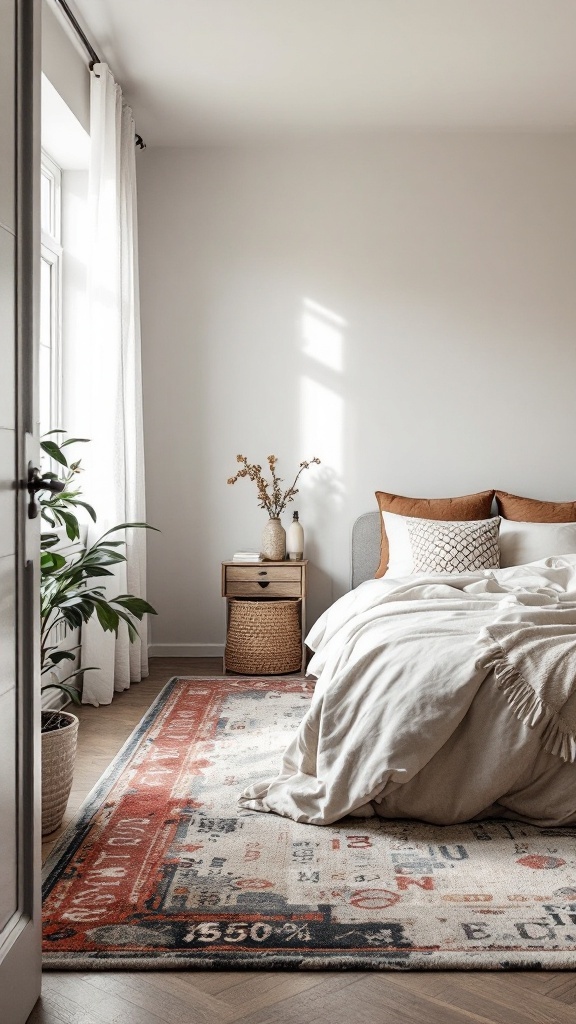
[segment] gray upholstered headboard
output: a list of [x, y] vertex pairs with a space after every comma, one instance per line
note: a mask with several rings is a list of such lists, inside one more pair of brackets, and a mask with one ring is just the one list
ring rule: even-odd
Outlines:
[[352, 574], [351, 585], [353, 589], [363, 582], [374, 577], [380, 561], [381, 528], [380, 524], [381, 516], [379, 511], [362, 514], [355, 522], [352, 531]]

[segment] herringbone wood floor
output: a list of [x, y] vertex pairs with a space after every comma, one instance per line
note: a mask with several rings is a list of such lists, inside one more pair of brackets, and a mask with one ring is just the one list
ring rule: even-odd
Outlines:
[[[309, 972], [186, 972], [98, 972], [90, 973], [46, 972], [42, 998], [29, 1019], [29, 1024], [209, 1024], [317, 1024], [324, 1021], [333, 1024], [576, 1024], [576, 976], [570, 972], [515, 972], [509, 973], [453, 972], [365, 973]], [[213, 659], [153, 659], [149, 679], [116, 696], [110, 707], [81, 707], [78, 759], [74, 787], [67, 813], [68, 821], [167, 680], [174, 675], [221, 674], [220, 661]], [[46, 843], [46, 854], [53, 843]]]

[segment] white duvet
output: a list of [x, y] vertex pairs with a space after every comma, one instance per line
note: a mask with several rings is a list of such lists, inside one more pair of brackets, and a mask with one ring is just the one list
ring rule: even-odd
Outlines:
[[310, 709], [283, 756], [278, 775], [248, 788], [239, 801], [246, 808], [277, 813], [301, 822], [329, 824], [348, 814], [414, 818], [445, 824], [489, 816], [516, 818], [545, 826], [576, 822], [576, 556], [564, 556], [513, 568], [455, 576], [427, 576], [371, 580], [337, 601], [318, 621], [306, 639], [314, 654], [308, 672], [318, 678]]

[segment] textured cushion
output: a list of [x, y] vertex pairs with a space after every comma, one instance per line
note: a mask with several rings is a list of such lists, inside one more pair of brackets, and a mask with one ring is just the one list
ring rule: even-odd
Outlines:
[[[465, 521], [485, 519], [489, 518], [495, 491], [491, 490], [454, 498], [434, 499], [413, 498], [376, 490], [376, 497], [381, 512], [390, 512], [404, 516], [423, 518], [438, 521]], [[388, 541], [383, 516], [381, 516], [381, 553], [380, 564], [376, 573], [376, 578], [383, 576], [388, 567], [389, 555]]]
[[521, 522], [501, 519], [499, 541], [501, 567], [509, 567], [528, 563], [553, 556], [576, 554], [576, 522], [563, 523]]
[[560, 502], [543, 501], [534, 499], [521, 497], [510, 493], [496, 490], [495, 494], [499, 515], [506, 519], [519, 522], [532, 523], [566, 523], [576, 521], [576, 501]]
[[407, 517], [406, 524], [411, 546], [415, 573], [462, 573], [500, 567], [498, 537], [500, 518], [496, 517], [486, 520], [463, 522], [441, 522]]
[[389, 562], [386, 577], [402, 577], [422, 572], [441, 573], [455, 573], [499, 567], [498, 527], [501, 521], [498, 517], [474, 521], [438, 521], [402, 516], [392, 513], [382, 512], [389, 545]]

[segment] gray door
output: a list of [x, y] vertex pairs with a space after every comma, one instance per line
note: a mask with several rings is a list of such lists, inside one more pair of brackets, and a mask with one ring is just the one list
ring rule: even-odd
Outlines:
[[38, 520], [28, 520], [25, 485], [28, 460], [37, 461], [38, 444], [35, 381], [39, 244], [38, 186], [40, 161], [38, 123], [40, 9], [38, 0], [0, 0], [0, 1022], [24, 1024], [40, 992], [40, 927], [39, 882], [40, 840], [38, 787], [39, 779], [38, 585], [37, 570], [39, 544]]

